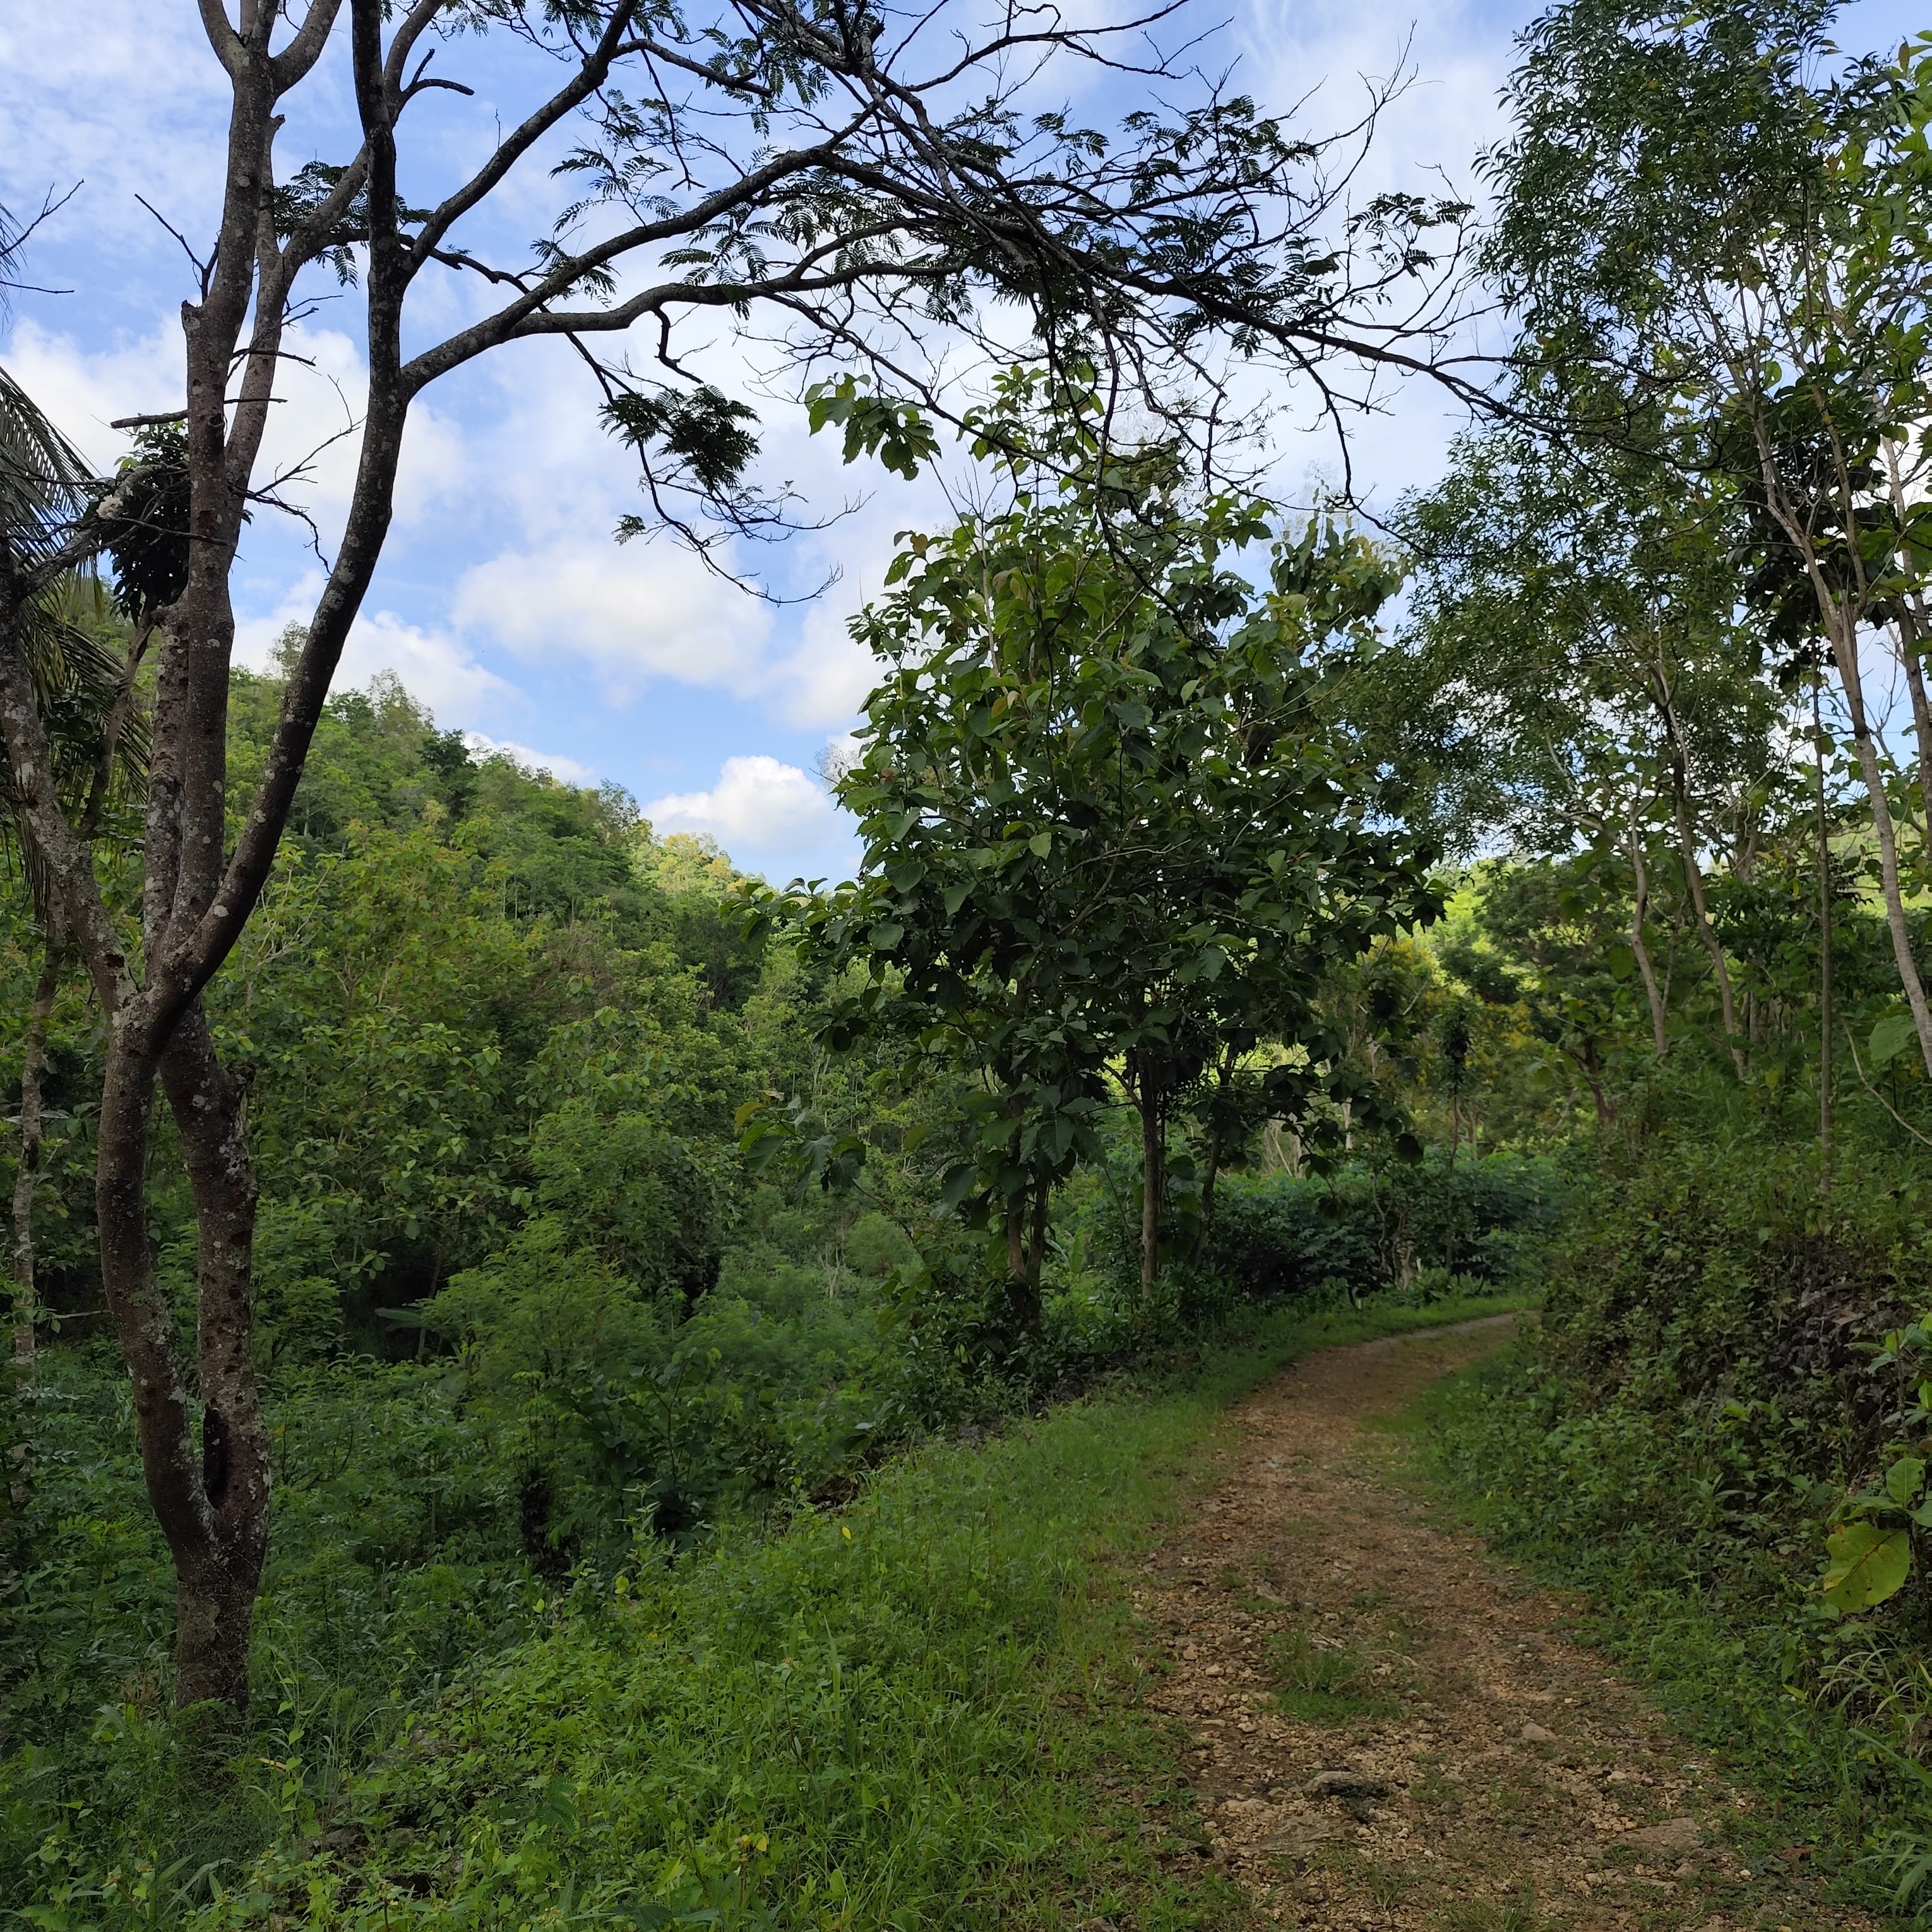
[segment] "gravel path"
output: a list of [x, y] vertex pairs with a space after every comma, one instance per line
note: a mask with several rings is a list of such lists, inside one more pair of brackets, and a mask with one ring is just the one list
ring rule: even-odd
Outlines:
[[1234, 1412], [1234, 1442], [1192, 1523], [1156, 1552], [1136, 1595], [1164, 1640], [1170, 1666], [1150, 1698], [1193, 1735], [1196, 1789], [1218, 1860], [1250, 1898], [1260, 1924], [1424, 1932], [1615, 1932], [1874, 1927], [1808, 1896], [1805, 1845], [1747, 1858], [1727, 1844], [1728, 1826], [1749, 1808], [1605, 1662], [1565, 1636], [1566, 1606], [1442, 1524], [1402, 1478], [1400, 1439], [1364, 1424], [1402, 1411], [1428, 1383], [1507, 1341], [1513, 1316], [1325, 1352], [1303, 1363]]

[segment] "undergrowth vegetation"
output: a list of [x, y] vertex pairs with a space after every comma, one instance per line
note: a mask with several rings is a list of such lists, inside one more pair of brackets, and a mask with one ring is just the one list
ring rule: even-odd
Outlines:
[[[983, 1441], [932, 1442], [856, 1484], [845, 1502], [797, 1502], [780, 1522], [736, 1522], [685, 1556], [644, 1521], [567, 1572], [540, 1573], [489, 1531], [487, 1432], [464, 1423], [434, 1372], [404, 1365], [356, 1412], [368, 1432], [352, 1478], [310, 1409], [310, 1480], [293, 1470], [260, 1628], [259, 1718], [245, 1742], [207, 1739], [155, 1708], [151, 1677], [164, 1652], [167, 1609], [130, 1462], [80, 1472], [74, 1496], [120, 1494], [125, 1512], [72, 1522], [34, 1606], [45, 1668], [14, 1686], [23, 1717], [40, 1702], [52, 1743], [19, 1750], [0, 1783], [0, 1868], [36, 1924], [56, 1926], [519, 1924], [824, 1927], [1074, 1925], [1111, 1913], [1154, 1928], [1214, 1923], [1223, 1880], [1169, 1872], [1163, 1856], [1202, 1840], [1174, 1752], [1138, 1706], [1133, 1610], [1118, 1565], [1185, 1497], [1186, 1460], [1230, 1396], [1306, 1350], [1510, 1306], [1492, 1298], [1252, 1311], [1040, 1418], [1018, 1412]], [[400, 1438], [442, 1473], [419, 1490]]]
[[1932, 1683], [1925, 1666], [1932, 1610], [1917, 1584], [1874, 1601], [1837, 1587], [1834, 1546], [1867, 1496], [1880, 1527], [1916, 1538], [1917, 1489], [1887, 1474], [1924, 1452], [1923, 1351], [1908, 1340], [1932, 1263], [1932, 1201], [1914, 1154], [1868, 1144], [1862, 1172], [1822, 1202], [1809, 1149], [1670, 1134], [1603, 1159], [1600, 1178], [1550, 1256], [1540, 1327], [1511, 1360], [1485, 1366], [1440, 1400], [1430, 1432], [1438, 1477], [1498, 1545], [1589, 1593], [1598, 1636], [1652, 1676], [1676, 1721], [1773, 1800], [1766, 1831], [1816, 1844], [1818, 1862], [1867, 1898], [1921, 1902], [1932, 1860]]
[[[142, 415], [122, 470], [94, 477], [28, 398], [0, 376], [0, 1180], [11, 1197], [12, 1347], [0, 1390], [0, 1911], [43, 1927], [1088, 1926], [1210, 1923], [1228, 1896], [1161, 1849], [1192, 1842], [1187, 1795], [1140, 1708], [1118, 1568], [1168, 1507], [1217, 1400], [1314, 1340], [1419, 1325], [1546, 1288], [1543, 1322], [1514, 1366], [1444, 1398], [1439, 1472], [1502, 1546], [1580, 1583], [1686, 1723], [1763, 1786], [1846, 1886], [1932, 1921], [1932, 37], [1846, 57], [1826, 38], [1834, 0], [1559, 0], [1523, 30], [1484, 222], [1456, 200], [1378, 196], [1345, 217], [1345, 174], [1274, 231], [1272, 196], [1324, 151], [1291, 140], [1244, 95], [1181, 124], [1137, 112], [1132, 158], [1048, 114], [1017, 136], [1002, 94], [946, 127], [865, 111], [830, 144], [731, 173], [728, 203], [666, 260], [717, 292], [727, 255], [794, 320], [812, 428], [908, 478], [939, 460], [938, 391], [892, 360], [844, 304], [929, 290], [934, 342], [978, 328], [976, 303], [1032, 300], [1042, 334], [1004, 344], [953, 425], [979, 466], [947, 528], [904, 532], [851, 639], [876, 680], [850, 740], [827, 748], [860, 848], [850, 878], [784, 887], [740, 873], [706, 840], [658, 834], [618, 788], [563, 784], [445, 728], [386, 674], [325, 698], [386, 526], [409, 371], [371, 352], [387, 453], [359, 470], [355, 544], [268, 670], [235, 670], [228, 574], [280, 324], [259, 310], [232, 424], [216, 350], [183, 416]], [[589, 62], [554, 100], [602, 130], [562, 164], [602, 184], [565, 218], [551, 260], [488, 280], [518, 290], [512, 334], [547, 330], [568, 291], [610, 297], [578, 333], [638, 314], [578, 216], [632, 202], [690, 106], [625, 104], [610, 62], [715, 40], [674, 60], [764, 150], [828, 87], [875, 79], [892, 35], [820, 5], [740, 42], [670, 7], [358, 6], [353, 55], [464, 23]], [[1420, 367], [1458, 335], [1452, 306], [1390, 298], [1416, 275], [1461, 288], [1515, 331], [1479, 418], [1372, 538], [1324, 493], [1307, 516], [1234, 489], [1254, 424], [1210, 394], [1212, 330], [1250, 357], [1358, 300], [1380, 316], [1366, 358]], [[275, 182], [266, 146], [204, 278], [325, 257], [394, 325], [400, 289], [429, 264], [482, 263], [385, 200], [395, 114], [443, 78], [358, 88], [363, 156]], [[747, 404], [605, 370], [607, 418], [706, 542], [783, 528]], [[1378, 1708], [1351, 1652], [1286, 1639], [1273, 1654], [1282, 1707], [1345, 1724]], [[267, 86], [326, 49], [329, 2], [268, 57], [283, 10], [248, 6], [238, 40], [205, 7], [238, 86]], [[1023, 151], [1084, 156], [988, 224], [934, 214], [930, 184], [983, 200]], [[862, 128], [920, 155], [915, 220], [896, 158], [835, 188]], [[801, 247], [830, 279], [759, 280], [758, 247]]]
[[[1069, 1897], [1123, 1895], [1187, 1922], [1155, 1866], [1112, 1851], [1073, 1771], [1112, 1752], [1169, 1776], [1132, 1713], [1119, 1621], [1083, 1594], [1154, 1506], [1214, 1388], [1055, 1409], [1096, 1384], [1144, 1391], [1205, 1342], [1253, 1330], [1251, 1366], [1330, 1305], [1384, 1329], [1520, 1288], [1562, 1198], [1554, 1162], [1498, 1151], [1406, 1161], [1373, 1137], [1322, 1178], [1230, 1131], [1216, 1215], [1180, 1195], [1202, 1130], [1175, 1124], [1176, 1202], [1153, 1288], [1138, 1285], [1140, 1138], [1116, 1111], [1053, 1202], [1031, 1323], [1018, 1322], [1004, 1271], [943, 1198], [964, 1084], [940, 1071], [908, 1087], [878, 1058], [816, 1040], [836, 988], [798, 953], [751, 937], [734, 908], [740, 878], [715, 848], [653, 835], [620, 795], [590, 794], [466, 750], [387, 683], [332, 702], [298, 802], [294, 846], [211, 1007], [222, 1039], [258, 1069], [253, 1145], [262, 1179], [254, 1337], [272, 1480], [272, 1530], [250, 1651], [255, 1694], [239, 1726], [172, 1712], [177, 1604], [166, 1543], [147, 1498], [128, 1379], [103, 1317], [88, 1241], [99, 1021], [71, 982], [49, 1016], [45, 1154], [30, 1205], [38, 1283], [30, 1376], [7, 1411], [14, 1450], [0, 1633], [0, 1907], [79, 1928], [298, 1912], [350, 1924], [497, 1916], [562, 1886], [566, 1916], [736, 1912], [743, 1924], [963, 1922], [977, 1901], [1052, 1924]], [[862, 1146], [862, 1169], [828, 1187], [803, 1160], [746, 1162], [734, 1116], [773, 1090], [811, 1096], [812, 1131]], [[152, 1195], [158, 1278], [184, 1328], [195, 1297], [191, 1202], [164, 1136]], [[0, 896], [0, 967], [17, 988], [37, 970], [31, 905]], [[244, 677], [234, 693], [237, 756], [253, 756], [277, 686]], [[17, 1052], [26, 1002], [0, 1010], [0, 1035]]]

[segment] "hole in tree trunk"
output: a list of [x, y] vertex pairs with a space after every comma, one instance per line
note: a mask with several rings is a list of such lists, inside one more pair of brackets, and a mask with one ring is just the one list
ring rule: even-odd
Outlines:
[[212, 1407], [205, 1409], [202, 1419], [202, 1478], [205, 1493], [211, 1507], [219, 1507], [225, 1497], [230, 1472], [230, 1426], [222, 1412]]

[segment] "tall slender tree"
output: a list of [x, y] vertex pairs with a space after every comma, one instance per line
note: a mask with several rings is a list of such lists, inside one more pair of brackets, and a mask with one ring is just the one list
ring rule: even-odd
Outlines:
[[1920, 583], [1930, 547], [1924, 498], [1932, 389], [1924, 333], [1932, 283], [1932, 232], [1924, 218], [1924, 54], [1909, 50], [1896, 68], [1838, 62], [1826, 39], [1834, 0], [1726, 0], [1690, 15], [1643, 0], [1565, 0], [1527, 30], [1510, 91], [1517, 130], [1490, 158], [1500, 210], [1485, 263], [1522, 325], [1521, 395], [1564, 437], [1616, 446], [1636, 436], [1686, 475], [1720, 476], [1755, 510], [1804, 598], [1842, 695], [1870, 810], [1894, 962], [1924, 1064], [1932, 1073], [1932, 1004], [1912, 944], [1902, 842], [1862, 654], [1869, 627], [1888, 619], [1916, 718], [1924, 711]]

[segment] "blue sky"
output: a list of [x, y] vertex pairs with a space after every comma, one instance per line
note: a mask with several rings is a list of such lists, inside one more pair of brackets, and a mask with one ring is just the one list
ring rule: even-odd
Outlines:
[[[944, 477], [908, 484], [875, 470], [846, 470], [782, 399], [763, 403], [765, 478], [791, 482], [813, 514], [853, 506], [831, 526], [742, 558], [782, 592], [798, 594], [838, 574], [824, 596], [780, 609], [747, 598], [665, 539], [616, 547], [610, 532], [636, 500], [632, 472], [596, 424], [595, 392], [567, 349], [520, 344], [432, 388], [413, 416], [394, 532], [337, 682], [341, 688], [393, 669], [448, 727], [467, 730], [577, 782], [616, 781], [634, 794], [661, 829], [709, 830], [743, 864], [776, 878], [837, 874], [850, 862], [852, 839], [815, 774], [823, 749], [851, 728], [868, 677], [844, 622], [878, 583], [896, 530], [944, 520]], [[194, 242], [211, 232], [221, 159], [223, 84], [190, 0], [13, 0], [0, 14], [0, 202], [30, 214], [49, 190], [78, 190], [35, 238], [28, 277], [61, 292], [19, 294], [0, 330], [0, 358], [104, 468], [122, 446], [111, 418], [178, 406], [182, 385], [178, 304], [194, 284], [182, 248], [135, 200], [142, 194]], [[1236, 0], [1220, 40], [1241, 86], [1272, 109], [1312, 97], [1302, 118], [1315, 128], [1347, 119], [1366, 75], [1388, 74], [1406, 41], [1416, 82], [1385, 120], [1363, 184], [1430, 190], [1437, 169], [1466, 191], [1476, 149], [1501, 131], [1496, 98], [1526, 7], [1444, 4], [1420, 16], [1324, 1]], [[322, 302], [302, 333], [313, 367], [292, 369], [267, 460], [285, 466], [353, 423], [362, 369], [353, 302]], [[265, 514], [250, 529], [236, 584], [242, 660], [261, 663], [284, 626], [306, 616], [322, 568], [301, 528]], [[517, 107], [528, 65], [475, 38], [443, 47], [435, 69], [475, 86], [476, 99], [429, 96], [428, 190]], [[1355, 434], [1355, 464], [1383, 500], [1433, 474], [1457, 419], [1436, 394], [1412, 385]], [[346, 158], [346, 50], [335, 45], [298, 103], [277, 151], [285, 172], [314, 156]], [[352, 437], [323, 448], [302, 489], [327, 553], [353, 464]], [[1882, 45], [1918, 28], [1923, 16], [1891, 0], [1862, 0], [1840, 19], [1842, 45]], [[1332, 441], [1296, 430], [1291, 412], [1276, 436], [1277, 473], [1286, 492], [1334, 466]], [[495, 238], [513, 251], [547, 224], [535, 197], [506, 206]], [[741, 354], [718, 341], [711, 366], [742, 376]], [[1083, 101], [1096, 117], [1131, 102]]]

